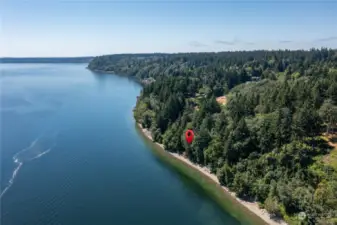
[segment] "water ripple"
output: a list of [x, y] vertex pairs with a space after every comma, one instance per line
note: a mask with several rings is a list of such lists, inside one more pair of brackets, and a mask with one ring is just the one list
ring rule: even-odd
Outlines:
[[16, 165], [16, 166], [9, 181], [7, 185], [1, 193], [0, 196], [0, 200], [13, 184], [16, 177], [19, 171], [24, 164], [25, 163], [32, 161], [39, 158], [48, 153], [56, 146], [56, 138], [58, 134], [58, 132], [53, 132], [55, 133], [41, 135], [31, 142], [31, 143], [28, 147], [23, 149], [15, 154], [13, 157], [13, 161]]

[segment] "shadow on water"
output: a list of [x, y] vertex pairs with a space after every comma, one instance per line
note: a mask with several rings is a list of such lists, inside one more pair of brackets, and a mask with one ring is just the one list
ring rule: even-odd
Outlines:
[[135, 82], [140, 85], [142, 86], [143, 84], [135, 77], [128, 76], [117, 74], [110, 72], [111, 73], [104, 71], [93, 71], [88, 69], [93, 75], [96, 80], [98, 80], [99, 83], [101, 83], [101, 85], [106, 85], [106, 80], [108, 80], [111, 76], [111, 75], [119, 77], [123, 77], [125, 79], [129, 80], [131, 82]]
[[236, 219], [242, 224], [247, 225], [263, 225], [268, 224], [243, 206], [235, 199], [228, 193], [224, 192], [223, 188], [208, 177], [186, 164], [179, 160], [175, 158], [155, 144], [145, 136], [137, 125], [136, 123], [135, 126], [138, 135], [143, 139], [145, 143], [154, 155], [157, 162], [163, 165], [178, 175], [181, 181], [188, 187], [198, 194], [207, 196], [217, 203], [217, 205]]

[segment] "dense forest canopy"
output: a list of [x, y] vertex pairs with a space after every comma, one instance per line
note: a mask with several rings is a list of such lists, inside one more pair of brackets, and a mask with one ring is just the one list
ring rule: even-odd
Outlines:
[[[134, 113], [136, 120], [152, 132], [154, 140], [164, 144], [166, 150], [183, 154], [194, 162], [207, 167], [218, 176], [220, 182], [241, 197], [254, 200], [276, 217], [282, 217], [291, 224], [337, 224], [337, 149], [332, 148], [333, 141], [327, 141], [330, 137], [334, 137], [337, 121], [337, 51], [323, 48], [306, 51], [252, 51], [209, 53], [111, 55], [94, 58], [89, 65], [89, 69], [123, 74], [150, 81], [144, 88], [138, 100]], [[186, 144], [184, 137], [185, 129], [194, 129], [195, 139], [191, 145]], [[219, 104], [217, 97], [226, 95], [226, 104]]]

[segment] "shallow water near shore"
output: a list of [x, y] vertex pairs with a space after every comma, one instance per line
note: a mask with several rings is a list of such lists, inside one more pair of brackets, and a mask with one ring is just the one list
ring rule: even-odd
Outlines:
[[1, 74], [1, 194], [1, 221], [3, 225], [46, 225], [76, 225], [111, 224], [128, 225], [137, 224], [156, 225], [187, 224], [196, 225], [241, 224], [250, 219], [245, 217], [245, 213], [237, 214], [237, 219], [217, 203], [212, 196], [187, 176], [172, 167], [157, 156], [136, 129], [132, 111], [141, 89], [140, 85], [133, 81], [124, 77], [107, 74], [97, 74], [87, 70], [85, 64], [0, 64]]
[[159, 146], [151, 140], [149, 140], [138, 125], [136, 125], [135, 128], [138, 132], [139, 136], [141, 136], [149, 148], [158, 159], [180, 175], [182, 179], [186, 181], [201, 193], [205, 194], [215, 201], [222, 209], [238, 220], [241, 224], [245, 224], [247, 225], [251, 224], [262, 225], [267, 223], [260, 218], [258, 218], [255, 214], [248, 210], [233, 198], [230, 194], [225, 192], [221, 186], [217, 184], [211, 179], [198, 171], [194, 168], [178, 159], [174, 157], [169, 153], [165, 151]]

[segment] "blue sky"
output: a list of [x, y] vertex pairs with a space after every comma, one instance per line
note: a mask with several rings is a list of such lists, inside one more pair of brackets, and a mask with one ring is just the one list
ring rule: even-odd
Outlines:
[[326, 47], [337, 48], [337, 1], [288, 0], [236, 1], [219, 0], [215, 1], [187, 0], [180, 1], [168, 0], [129, 1], [97, 0], [5, 0], [0, 7], [1, 22], [0, 37], [0, 56], [18, 57], [41, 56], [73, 56], [96, 55], [120, 53], [159, 52], [184, 52], [271, 49], [308, 49], [312, 47]]

